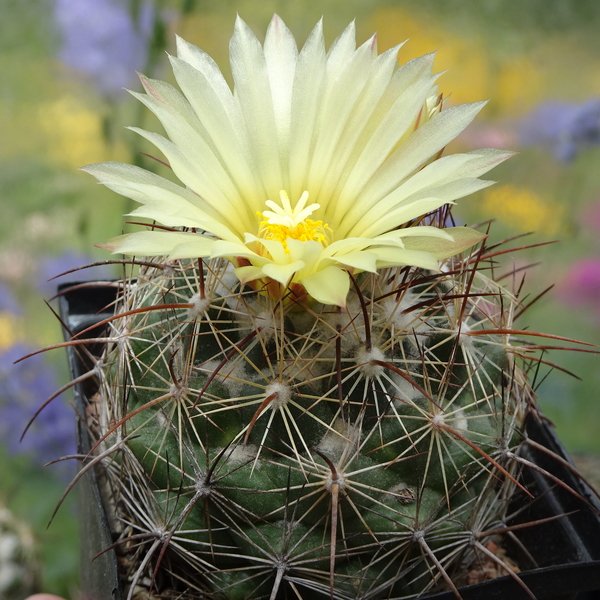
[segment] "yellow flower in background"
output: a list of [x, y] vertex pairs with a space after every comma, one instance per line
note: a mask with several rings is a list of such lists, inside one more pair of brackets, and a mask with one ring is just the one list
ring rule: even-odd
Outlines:
[[519, 56], [503, 63], [499, 68], [494, 89], [494, 103], [505, 113], [519, 115], [541, 101], [544, 95], [543, 77], [538, 66], [528, 56]]
[[484, 191], [484, 197], [481, 206], [483, 212], [512, 226], [519, 231], [528, 232], [543, 232], [549, 234], [556, 233], [561, 227], [563, 210], [559, 207], [550, 205], [532, 190], [517, 187], [513, 185], [507, 184]]
[[352, 23], [326, 52], [321, 22], [315, 27], [301, 51], [284, 23], [275, 15], [267, 31], [264, 47], [239, 17], [229, 47], [234, 87], [232, 92], [214, 61], [198, 48], [178, 38], [177, 56], [170, 59], [181, 93], [166, 83], [141, 77], [146, 94], [133, 94], [161, 120], [169, 138], [139, 129], [133, 129], [161, 150], [183, 187], [135, 166], [118, 163], [95, 164], [84, 169], [110, 188], [142, 204], [131, 214], [155, 220], [173, 231], [142, 231], [111, 240], [114, 252], [170, 258], [225, 257], [233, 262], [239, 280], [258, 287], [277, 281], [283, 294], [289, 286], [301, 297], [304, 293], [322, 303], [343, 306], [349, 289], [349, 272], [373, 271], [390, 266], [409, 265], [438, 270], [439, 261], [474, 245], [483, 235], [465, 227], [406, 226], [426, 214], [492, 183], [478, 178], [511, 154], [489, 149], [439, 158], [445, 146], [473, 120], [484, 102], [445, 109], [432, 72], [433, 56], [428, 54], [397, 67], [398, 46], [378, 56], [375, 36], [357, 48]]
[[433, 18], [429, 14], [425, 17], [422, 11], [393, 6], [386, 6], [375, 11], [370, 22], [378, 32], [378, 41], [383, 49], [395, 44], [395, 40], [409, 38], [410, 42], [401, 52], [405, 58], [428, 52], [437, 51], [435, 66], [439, 73], [448, 70], [445, 78], [452, 93], [451, 99], [452, 103], [471, 102], [481, 98], [491, 98], [493, 110], [513, 114], [521, 114], [544, 98], [544, 88], [550, 75], [547, 71], [550, 64], [553, 69], [558, 61], [539, 60], [539, 52], [517, 53], [499, 52], [489, 46], [489, 41], [480, 35], [475, 35], [473, 29], [467, 29], [469, 36], [453, 34], [444, 21]]
[[108, 156], [108, 149], [103, 136], [101, 116], [88, 108], [77, 97], [66, 95], [57, 99], [46, 102], [38, 108], [38, 120], [41, 130], [45, 137], [45, 143], [50, 159], [57, 164], [72, 168], [76, 168], [100, 156]]
[[0, 352], [12, 346], [19, 341], [20, 338], [19, 329], [16, 323], [16, 319], [15, 314], [9, 311], [0, 311]]
[[435, 67], [437, 72], [449, 71], [444, 75], [447, 87], [452, 90], [451, 101], [458, 104], [492, 97], [491, 91], [494, 83], [490, 67], [490, 58], [482, 39], [474, 37], [467, 38], [455, 35], [429, 14], [426, 19], [403, 7], [387, 6], [375, 11], [370, 20], [370, 25], [377, 30], [378, 43], [384, 50], [396, 44], [398, 39], [408, 39], [409, 43], [399, 52], [404, 59], [441, 50], [436, 54]]

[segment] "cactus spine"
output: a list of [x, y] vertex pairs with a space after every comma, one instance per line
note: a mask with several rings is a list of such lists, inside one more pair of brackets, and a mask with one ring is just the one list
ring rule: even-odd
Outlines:
[[117, 317], [110, 322], [112, 339], [101, 359], [101, 413], [99, 417], [101, 448], [113, 450], [109, 478], [114, 490], [123, 552], [138, 559], [129, 577], [131, 594], [144, 582], [153, 581], [158, 591], [166, 575], [181, 597], [237, 599], [302, 597], [365, 598], [399, 598], [448, 585], [480, 541], [474, 534], [502, 521], [515, 485], [513, 459], [529, 394], [525, 375], [515, 363], [507, 334], [517, 301], [484, 274], [475, 255], [450, 260], [441, 274], [405, 266], [357, 276], [345, 308], [274, 297], [239, 285], [226, 261], [174, 261], [141, 268], [136, 281], [125, 285]]

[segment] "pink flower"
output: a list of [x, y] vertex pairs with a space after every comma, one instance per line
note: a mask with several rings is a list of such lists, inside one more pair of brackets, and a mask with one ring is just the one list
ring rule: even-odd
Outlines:
[[565, 304], [573, 306], [585, 306], [597, 310], [600, 317], [600, 258], [584, 258], [574, 263], [558, 287], [558, 295]]

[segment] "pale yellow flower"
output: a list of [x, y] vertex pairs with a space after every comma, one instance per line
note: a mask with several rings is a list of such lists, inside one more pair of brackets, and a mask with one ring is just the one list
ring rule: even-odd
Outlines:
[[135, 166], [109, 162], [85, 168], [102, 183], [142, 204], [131, 214], [155, 220], [173, 231], [141, 231], [112, 240], [114, 252], [154, 256], [166, 255], [170, 259], [225, 257], [233, 262], [241, 282], [254, 282], [257, 288], [276, 281], [282, 294], [288, 286], [323, 303], [343, 306], [350, 286], [349, 272], [374, 271], [389, 266], [409, 265], [438, 270], [440, 260], [464, 250], [483, 238], [480, 234], [464, 227], [444, 228], [405, 225], [433, 210], [491, 184], [478, 178], [511, 154], [489, 149], [439, 158], [444, 147], [472, 121], [484, 102], [445, 109], [432, 72], [433, 55], [424, 56], [398, 67], [396, 57], [399, 46], [378, 56], [375, 36], [356, 49], [354, 24], [350, 25], [326, 52], [321, 22], [317, 25], [300, 51], [286, 26], [276, 15], [269, 25], [263, 47], [245, 23], [238, 17], [229, 50], [234, 84], [233, 92], [213, 60], [198, 48], [178, 38], [177, 55], [170, 60], [181, 92], [166, 83], [141, 77], [147, 94], [133, 94], [158, 116], [169, 138], [135, 128], [162, 151], [183, 187]]

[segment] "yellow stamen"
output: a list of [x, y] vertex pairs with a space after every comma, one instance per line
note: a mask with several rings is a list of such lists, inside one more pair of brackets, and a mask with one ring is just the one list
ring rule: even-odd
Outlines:
[[283, 189], [280, 193], [282, 207], [270, 200], [265, 201], [271, 211], [257, 212], [257, 216], [262, 218], [259, 224], [259, 237], [275, 240], [281, 242], [287, 252], [289, 252], [286, 241], [290, 238], [302, 241], [316, 241], [326, 246], [330, 244], [332, 231], [330, 227], [321, 220], [317, 221], [306, 218], [321, 206], [317, 204], [306, 206], [308, 192], [304, 192], [293, 210], [287, 194]]

